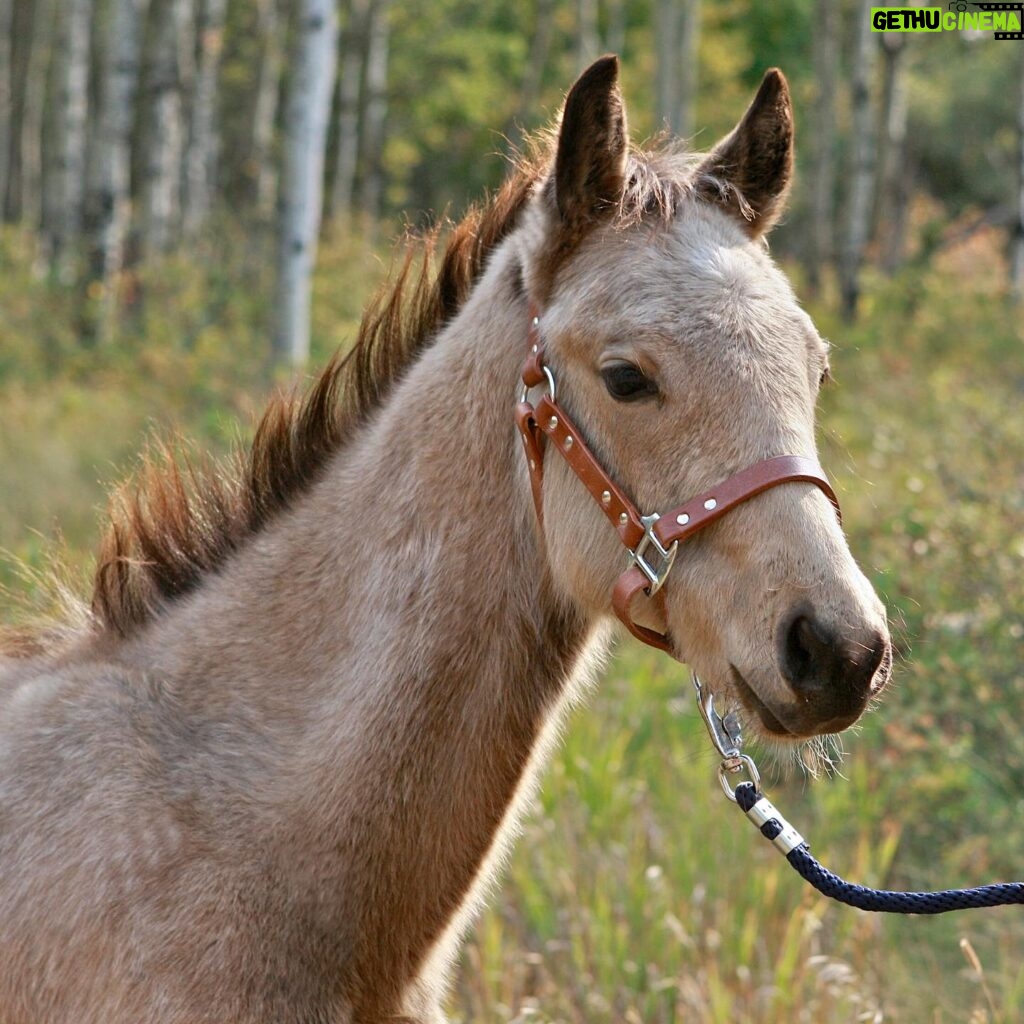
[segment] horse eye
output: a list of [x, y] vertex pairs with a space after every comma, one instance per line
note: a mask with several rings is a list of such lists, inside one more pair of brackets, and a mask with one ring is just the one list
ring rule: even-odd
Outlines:
[[633, 401], [657, 395], [659, 386], [655, 380], [645, 375], [639, 367], [631, 363], [621, 362], [612, 364], [602, 369], [601, 374], [607, 390], [612, 397], [619, 401]]

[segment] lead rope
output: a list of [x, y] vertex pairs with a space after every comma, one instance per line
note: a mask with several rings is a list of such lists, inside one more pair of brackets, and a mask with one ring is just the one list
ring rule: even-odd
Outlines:
[[[719, 778], [726, 796], [740, 807], [763, 835], [782, 853], [793, 868], [821, 894], [864, 911], [922, 915], [932, 915], [958, 910], [1024, 903], [1024, 883], [1001, 883], [966, 889], [957, 889], [932, 892], [909, 892], [877, 890], [848, 882], [826, 869], [811, 855], [807, 842], [760, 791], [760, 777], [752, 758], [741, 752], [742, 734], [738, 717], [731, 712], [722, 717], [714, 710], [714, 695], [704, 690], [698, 676], [693, 676], [699, 708], [713, 743], [722, 758], [719, 770]], [[745, 772], [750, 779], [732, 787], [730, 777]]]

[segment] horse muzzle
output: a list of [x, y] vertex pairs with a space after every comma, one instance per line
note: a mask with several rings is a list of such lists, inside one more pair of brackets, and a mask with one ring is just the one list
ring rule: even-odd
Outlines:
[[779, 694], [779, 684], [760, 686], [750, 681], [735, 665], [730, 665], [733, 689], [744, 708], [759, 720], [766, 733], [777, 738], [801, 738], [841, 732], [855, 722], [888, 682], [893, 658], [890, 638], [884, 627], [866, 627], [858, 633], [837, 631], [822, 622], [805, 606], [800, 606], [785, 617], [776, 630], [776, 669], [785, 689]]

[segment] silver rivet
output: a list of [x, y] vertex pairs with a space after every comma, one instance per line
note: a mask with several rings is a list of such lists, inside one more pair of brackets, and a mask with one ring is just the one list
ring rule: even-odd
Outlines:
[[564, 442], [564, 447], [567, 449], [571, 447], [573, 443], [573, 438], [570, 436], [566, 436]]
[[625, 526], [628, 522], [628, 517], [627, 513], [623, 512], [619, 515], [619, 524]]
[[531, 471], [535, 471], [536, 469], [536, 464], [535, 460], [531, 459], [529, 463]]
[[535, 343], [531, 348], [532, 353], [535, 354], [538, 352], [538, 347]]
[[534, 327], [540, 326], [539, 325], [539, 316], [534, 316], [532, 320], [532, 323]]
[[676, 521], [678, 525], [683, 526], [687, 525], [690, 521], [690, 517], [687, 513], [682, 513], [676, 517]]
[[714, 498], [708, 498], [704, 503], [704, 508], [709, 511], [715, 509], [717, 506], [717, 500]]
[[558, 425], [558, 419], [556, 416], [552, 416], [549, 421], [549, 429], [554, 430]]
[[606, 506], [610, 505], [611, 499], [611, 495], [609, 491], [605, 490], [602, 494], [601, 499], [602, 505]]

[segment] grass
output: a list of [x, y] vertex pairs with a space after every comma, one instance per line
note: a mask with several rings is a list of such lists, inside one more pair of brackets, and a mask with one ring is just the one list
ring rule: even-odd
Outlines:
[[[685, 669], [631, 642], [624, 644], [585, 708], [576, 714], [523, 829], [503, 883], [467, 944], [450, 1009], [459, 1021], [661, 1022], [1011, 1022], [1024, 1017], [1024, 916], [1016, 907], [931, 920], [882, 918], [831, 905], [811, 891], [722, 795], [715, 776], [716, 760], [695, 710]], [[817, 309], [818, 322], [833, 340], [836, 387], [822, 398], [822, 455], [840, 490], [851, 545], [889, 605], [900, 653], [895, 682], [881, 708], [849, 738], [840, 777], [811, 780], [756, 753], [770, 794], [828, 867], [855, 881], [892, 887], [943, 887], [1024, 876], [1024, 666], [1024, 364], [1019, 314], [964, 271], [992, 255], [977, 252], [868, 284], [866, 316], [850, 330]], [[272, 380], [265, 362], [268, 281], [258, 245], [225, 231], [206, 249], [155, 267], [132, 285], [145, 299], [104, 350], [83, 353], [74, 338], [72, 297], [32, 278], [26, 240], [8, 231], [0, 238], [0, 546], [35, 568], [44, 569], [59, 529], [71, 568], [86, 572], [105, 490], [128, 468], [147, 436], [177, 426], [205, 449], [220, 450], [248, 431]], [[348, 338], [380, 263], [365, 247], [334, 239], [324, 247], [314, 309], [319, 358]], [[17, 595], [32, 595], [10, 560], [0, 560], [0, 581]]]

